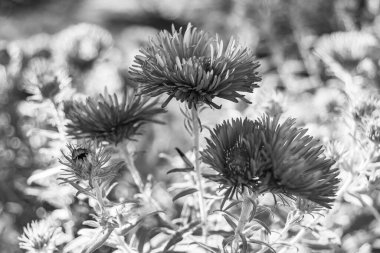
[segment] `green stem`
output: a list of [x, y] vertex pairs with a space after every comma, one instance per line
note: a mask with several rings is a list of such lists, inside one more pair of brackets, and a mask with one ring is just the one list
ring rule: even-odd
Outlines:
[[60, 113], [60, 111], [57, 104], [52, 100], [49, 100], [49, 102], [51, 105], [51, 106], [53, 109], [54, 118], [57, 129], [60, 136], [61, 141], [66, 141], [65, 127], [61, 116]]
[[129, 152], [127, 147], [125, 143], [124, 143], [123, 147], [122, 147], [125, 154], [125, 158], [128, 169], [130, 172], [132, 177], [138, 188], [141, 193], [144, 191], [144, 184], [140, 175], [134, 163], [133, 157], [131, 153]]
[[204, 196], [203, 179], [201, 174], [200, 161], [200, 153], [199, 151], [200, 147], [199, 143], [200, 133], [198, 118], [199, 118], [198, 111], [194, 106], [192, 109], [192, 120], [194, 139], [195, 166], [196, 178], [197, 179], [198, 191], [199, 204], [202, 227], [204, 241], [206, 241], [207, 235], [207, 216], [205, 200]]
[[239, 247], [240, 237], [245, 226], [249, 220], [250, 215], [254, 207], [254, 205], [247, 190], [244, 190], [242, 194], [243, 200], [241, 211], [241, 212], [237, 226], [235, 230], [235, 238], [233, 242], [232, 243], [232, 247], [235, 252], [238, 252]]

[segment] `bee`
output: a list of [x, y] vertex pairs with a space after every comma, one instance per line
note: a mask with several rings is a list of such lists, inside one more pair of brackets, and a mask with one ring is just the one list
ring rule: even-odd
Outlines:
[[72, 151], [72, 159], [75, 161], [81, 160], [82, 162], [86, 157], [87, 159], [87, 157], [89, 153], [88, 149], [82, 148], [77, 148]]

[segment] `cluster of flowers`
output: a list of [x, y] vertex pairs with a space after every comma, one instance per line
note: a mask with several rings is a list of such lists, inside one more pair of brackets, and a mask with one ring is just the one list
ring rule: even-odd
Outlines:
[[[89, 98], [85, 101], [69, 101], [64, 103], [65, 116], [69, 123], [65, 125], [67, 135], [79, 140], [84, 139], [90, 140], [77, 145], [68, 145], [69, 152], [65, 153], [61, 163], [67, 166], [66, 173], [62, 175], [62, 180], [98, 199], [102, 208], [102, 201], [94, 190], [100, 185], [115, 178], [118, 172], [125, 164], [121, 162], [110, 162], [111, 155], [106, 149], [104, 143], [116, 145], [124, 140], [134, 140], [143, 124], [160, 122], [153, 118], [165, 110], [156, 107], [157, 100], [150, 101], [147, 96], [155, 97], [165, 94], [169, 96], [162, 105], [163, 108], [174, 98], [184, 103], [196, 113], [203, 104], [213, 109], [221, 109], [215, 101], [215, 97], [235, 102], [241, 100], [249, 103], [242, 93], [252, 93], [258, 86], [260, 79], [257, 70], [259, 65], [251, 51], [232, 38], [225, 47], [222, 40], [203, 31], [200, 31], [189, 24], [185, 31], [172, 29], [171, 33], [167, 31], [160, 32], [135, 59], [135, 64], [130, 71], [130, 79], [139, 84], [138, 92], [128, 90], [123, 96], [120, 103], [117, 96], [106, 94]], [[219, 184], [221, 189], [225, 189], [225, 199], [237, 198], [247, 190], [251, 193], [259, 194], [269, 192], [282, 197], [297, 198], [325, 208], [331, 208], [339, 183], [339, 170], [333, 167], [334, 161], [325, 157], [322, 145], [312, 137], [306, 134], [307, 130], [295, 127], [295, 119], [287, 119], [280, 124], [280, 116], [271, 117], [265, 114], [262, 118], [253, 120], [240, 118], [225, 121], [211, 130], [211, 136], [207, 141], [207, 146], [200, 154], [201, 160], [216, 172], [209, 174], [203, 174], [204, 177]], [[90, 65], [102, 50], [110, 44], [108, 37], [93, 29], [77, 40], [82, 43], [75, 43], [71, 36], [65, 36], [71, 39], [69, 52], [64, 51], [69, 64], [85, 68]], [[33, 82], [40, 91], [43, 97], [50, 98], [57, 93], [58, 86], [63, 84], [60, 73], [50, 79], [50, 65], [39, 61], [37, 66], [45, 66], [42, 75], [39, 67], [31, 72]], [[30, 226], [22, 238], [23, 242], [20, 246], [26, 249], [44, 247], [37, 243], [32, 246], [24, 241], [33, 237]], [[88, 189], [81, 188], [77, 181], [88, 181]], [[91, 46], [95, 39], [96, 44]]]

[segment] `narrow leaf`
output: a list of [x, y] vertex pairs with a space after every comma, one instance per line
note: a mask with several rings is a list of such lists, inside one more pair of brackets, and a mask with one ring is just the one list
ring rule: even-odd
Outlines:
[[168, 171], [167, 174], [181, 172], [190, 172], [194, 171], [194, 167], [191, 167], [187, 168], [175, 168]]
[[189, 195], [198, 191], [197, 189], [193, 188], [188, 188], [190, 189], [185, 189], [187, 190], [182, 191], [174, 196], [172, 200], [173, 200], [173, 202], [178, 199], [187, 195]]
[[268, 247], [268, 249], [274, 253], [276, 253], [276, 251], [268, 244], [262, 241], [257, 240], [253, 239], [248, 240], [249, 244], [250, 243], [262, 245]]

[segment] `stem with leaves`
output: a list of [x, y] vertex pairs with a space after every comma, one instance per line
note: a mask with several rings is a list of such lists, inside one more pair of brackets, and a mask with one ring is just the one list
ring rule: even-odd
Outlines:
[[248, 190], [243, 190], [242, 196], [243, 198], [241, 212], [237, 226], [235, 230], [235, 237], [233, 242], [232, 243], [232, 249], [236, 252], [238, 252], [239, 248], [240, 237], [243, 236], [242, 233], [245, 226], [249, 220], [252, 211], [255, 207], [252, 201], [250, 194], [249, 194]]
[[202, 229], [204, 241], [206, 241], [207, 235], [207, 216], [205, 200], [204, 195], [204, 191], [201, 172], [200, 161], [200, 150], [199, 152], [200, 147], [199, 143], [200, 133], [200, 127], [199, 116], [197, 108], [193, 107], [192, 110], [192, 120], [193, 130], [195, 161], [195, 169], [197, 181], [198, 188], [198, 192], [200, 213], [202, 225]]

